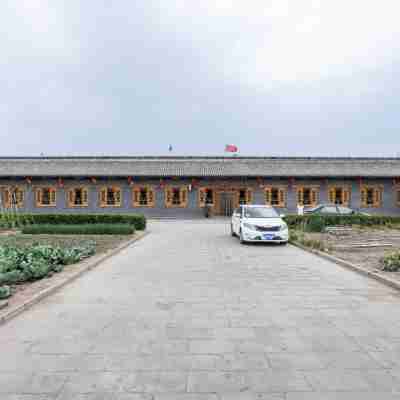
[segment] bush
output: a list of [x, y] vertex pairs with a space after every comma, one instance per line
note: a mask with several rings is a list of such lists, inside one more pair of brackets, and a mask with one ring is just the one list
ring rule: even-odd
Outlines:
[[47, 224], [48, 225], [75, 225], [98, 224], [124, 224], [133, 225], [136, 230], [144, 230], [146, 227], [146, 219], [144, 215], [120, 214], [47, 214], [36, 214], [23, 214], [18, 217], [30, 222], [23, 225]]
[[385, 255], [381, 260], [382, 268], [384, 271], [395, 272], [400, 270], [400, 251], [398, 251]]
[[[400, 224], [400, 216], [385, 216], [375, 215], [371, 216], [359, 215], [353, 215], [343, 216], [337, 215], [339, 216], [318, 216], [323, 222], [324, 226], [347, 225], [347, 226], [356, 225], [369, 227], [376, 226], [391, 226]], [[284, 219], [290, 228], [294, 228], [298, 227], [307, 226], [312, 218], [318, 217], [315, 215], [287, 215]]]
[[27, 234], [62, 234], [85, 235], [102, 235], [106, 234], [113, 235], [129, 235], [135, 233], [135, 226], [128, 224], [96, 224], [74, 225], [63, 225], [41, 224], [35, 225], [27, 226], [22, 229], [22, 233]]
[[306, 222], [305, 226], [305, 230], [308, 232], [321, 232], [324, 230], [325, 226], [325, 222], [324, 217], [316, 215], [312, 215]]
[[5, 285], [6, 286], [0, 286], [0, 300], [5, 299], [11, 296], [11, 291], [10, 287]]

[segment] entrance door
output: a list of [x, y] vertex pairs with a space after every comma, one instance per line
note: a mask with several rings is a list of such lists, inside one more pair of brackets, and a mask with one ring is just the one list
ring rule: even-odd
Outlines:
[[219, 210], [219, 214], [223, 216], [232, 216], [234, 208], [234, 206], [235, 194], [231, 192], [220, 192], [219, 204], [220, 204]]

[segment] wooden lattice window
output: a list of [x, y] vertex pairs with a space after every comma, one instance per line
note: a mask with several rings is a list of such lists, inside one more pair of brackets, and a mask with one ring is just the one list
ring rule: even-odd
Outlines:
[[137, 186], [132, 189], [132, 196], [133, 206], [136, 207], [154, 207], [155, 205], [155, 194], [154, 190], [150, 187], [146, 186]]
[[13, 207], [20, 208], [24, 206], [24, 200], [25, 194], [23, 189], [18, 187], [13, 188], [7, 187], [5, 187], [0, 189], [1, 193], [1, 202], [0, 206], [4, 208], [11, 208]]
[[165, 205], [167, 208], [171, 208], [175, 207], [178, 208], [183, 208], [187, 207], [188, 197], [188, 190], [186, 186], [175, 186], [173, 187], [167, 187], [165, 190]]
[[319, 194], [318, 188], [313, 187], [309, 187], [303, 186], [305, 187], [298, 187], [297, 190], [297, 199], [298, 205], [303, 206], [315, 206], [318, 204], [318, 200]]
[[338, 186], [333, 186], [328, 188], [329, 197], [329, 201], [332, 205], [333, 204], [348, 206], [350, 203], [350, 195], [351, 193], [349, 188], [348, 187]]
[[207, 205], [214, 205], [215, 197], [215, 193], [213, 189], [209, 188], [200, 188], [198, 192], [199, 194], [199, 207], [204, 207]]
[[11, 201], [13, 206], [19, 207], [23, 207], [24, 205], [25, 191], [21, 188], [18, 187], [11, 190]]
[[248, 205], [252, 204], [253, 194], [252, 190], [247, 188], [242, 188], [237, 191], [238, 200], [238, 204], [241, 205]]
[[378, 208], [382, 206], [382, 197], [383, 191], [382, 187], [378, 186], [362, 186], [361, 189], [361, 207], [364, 208]]
[[120, 187], [111, 186], [107, 187], [102, 187], [99, 193], [99, 197], [100, 207], [119, 207], [121, 206], [122, 198], [122, 193]]
[[265, 188], [265, 204], [268, 205], [276, 207], [285, 207], [286, 205], [286, 191], [284, 188], [276, 187], [269, 187]]
[[5, 188], [5, 187], [0, 189], [0, 193], [1, 197], [0, 199], [1, 201], [1, 205], [0, 203], [1, 208], [10, 208], [11, 206], [11, 193], [9, 188]]
[[88, 189], [85, 187], [77, 187], [75, 188], [71, 188], [67, 190], [67, 201], [68, 207], [87, 207], [88, 205]]
[[56, 188], [52, 187], [42, 187], [36, 189], [36, 206], [39, 207], [55, 207], [56, 205], [56, 196], [57, 192]]

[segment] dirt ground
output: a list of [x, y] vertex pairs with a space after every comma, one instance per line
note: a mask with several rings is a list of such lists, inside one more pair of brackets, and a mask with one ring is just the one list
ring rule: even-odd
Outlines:
[[[362, 267], [366, 268], [375, 272], [379, 272], [395, 279], [400, 280], [400, 272], [390, 272], [382, 271], [380, 260], [385, 254], [400, 250], [400, 229], [392, 229], [386, 228], [382, 229], [372, 228], [361, 228], [353, 227], [350, 232], [335, 235], [327, 233], [305, 233], [306, 238], [323, 241], [325, 245], [325, 249], [328, 253]], [[391, 244], [391, 247], [351, 247], [351, 245], [367, 244], [370, 245], [375, 244]]]
[[8, 235], [0, 235], [0, 246], [6, 245], [27, 246], [37, 243], [43, 244], [58, 245], [62, 247], [67, 247], [80, 246], [87, 242], [96, 242], [96, 254], [102, 253], [117, 246], [124, 241], [132, 237], [128, 235], [37, 235], [15, 234], [11, 233]]

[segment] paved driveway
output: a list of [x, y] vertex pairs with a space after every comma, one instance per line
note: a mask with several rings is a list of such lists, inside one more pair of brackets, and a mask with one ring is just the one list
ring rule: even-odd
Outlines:
[[379, 284], [290, 246], [240, 246], [237, 240], [230, 237], [226, 223], [211, 222], [186, 222], [152, 223], [150, 235], [24, 314], [0, 328], [0, 400], [66, 400], [140, 400], [213, 400], [286, 399], [291, 400], [376, 399], [383, 400], [400, 398], [400, 363], [400, 298], [398, 293]]

